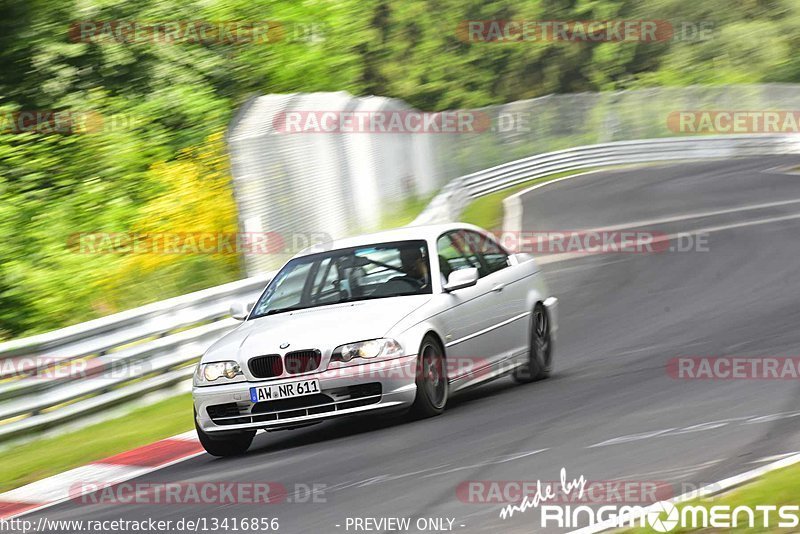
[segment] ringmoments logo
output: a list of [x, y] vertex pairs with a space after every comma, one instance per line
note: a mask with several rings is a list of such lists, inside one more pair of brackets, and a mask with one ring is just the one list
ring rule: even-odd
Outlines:
[[631, 514], [630, 518], [620, 517], [619, 526], [649, 525], [656, 532], [669, 532], [679, 527], [683, 529], [720, 529], [743, 528], [753, 529], [796, 528], [800, 522], [800, 506], [794, 505], [777, 506], [773, 505], [738, 506], [722, 505], [709, 506], [687, 505], [680, 509], [670, 502], [659, 502], [647, 508], [641, 518]]
[[679, 521], [679, 513], [677, 508], [671, 503], [667, 501], [663, 501], [654, 504], [646, 515], [647, 521], [651, 528], [658, 532], [668, 532], [674, 529], [677, 525]]
[[585, 502], [584, 497], [589, 483], [583, 475], [569, 480], [563, 467], [560, 473], [560, 493], [547, 483], [537, 482], [535, 493], [525, 495], [519, 503], [504, 505], [500, 512], [500, 518], [507, 519], [518, 513], [538, 508], [540, 512], [539, 523], [540, 528], [576, 528], [601, 524], [606, 528], [649, 528], [657, 532], [666, 533], [678, 528], [703, 529], [711, 528], [726, 529], [742, 527], [751, 528], [796, 528], [800, 523], [800, 505], [772, 505], [739, 506], [721, 505], [708, 506], [700, 505], [686, 505], [679, 508], [670, 501], [661, 501], [645, 506], [622, 504], [610, 504], [594, 507], [589, 504], [572, 505], [573, 502]]

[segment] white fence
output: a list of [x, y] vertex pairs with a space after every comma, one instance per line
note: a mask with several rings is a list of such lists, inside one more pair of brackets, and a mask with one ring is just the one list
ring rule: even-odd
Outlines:
[[[391, 212], [409, 198], [426, 197], [438, 190], [448, 180], [436, 166], [440, 163], [433, 155], [438, 142], [435, 135], [419, 135], [355, 133], [344, 134], [330, 133], [291, 134], [286, 132], [287, 117], [305, 113], [351, 113], [374, 114], [409, 111], [410, 107], [400, 100], [378, 97], [354, 97], [345, 92], [284, 95], [266, 95], [251, 100], [235, 118], [229, 129], [228, 139], [241, 231], [249, 233], [274, 233], [290, 244], [299, 241], [311, 245], [334, 238], [377, 229]], [[290, 247], [286, 254], [247, 255], [244, 259], [248, 273], [253, 274], [275, 269], [297, 251]]]
[[[302, 135], [287, 133], [285, 117], [360, 114], [402, 115], [412, 109], [401, 100], [378, 97], [354, 97], [345, 92], [258, 96], [240, 110], [229, 129], [228, 140], [241, 230], [245, 232], [270, 232], [282, 237], [284, 242], [315, 244], [323, 237], [335, 238], [376, 230], [412, 200], [426, 198], [447, 184], [453, 195], [466, 194], [456, 190], [466, 181], [457, 177], [471, 176], [479, 180], [484, 169], [536, 157], [560, 158], [561, 151], [597, 144], [601, 150], [613, 143], [684, 136], [675, 114], [684, 111], [723, 111], [800, 110], [800, 84], [758, 84], [727, 86], [662, 87], [613, 92], [552, 95], [465, 111], [482, 127], [435, 134], [426, 130], [406, 133], [324, 132], [320, 129]], [[244, 259], [249, 276], [276, 268], [301, 246], [293, 246], [283, 254], [246, 255]], [[688, 147], [707, 144], [706, 136], [686, 137]]]

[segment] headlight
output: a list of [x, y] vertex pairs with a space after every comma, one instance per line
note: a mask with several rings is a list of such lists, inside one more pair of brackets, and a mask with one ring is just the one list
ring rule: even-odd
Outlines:
[[355, 358], [373, 359], [379, 357], [397, 357], [402, 356], [403, 349], [398, 342], [393, 339], [377, 339], [347, 344], [338, 347], [332, 352], [331, 362], [348, 362]]
[[221, 378], [232, 379], [243, 374], [239, 364], [233, 361], [226, 361], [222, 362], [216, 362], [204, 364], [201, 363], [198, 367], [195, 374], [194, 380], [196, 385], [213, 382]]

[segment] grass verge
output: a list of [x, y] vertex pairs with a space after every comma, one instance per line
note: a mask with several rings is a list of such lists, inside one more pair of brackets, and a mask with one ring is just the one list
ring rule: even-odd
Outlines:
[[[707, 509], [712, 506], [721, 505], [729, 505], [731, 511], [738, 506], [746, 506], [752, 508], [755, 512], [755, 519], [754, 528], [749, 528], [747, 514], [743, 512], [738, 514], [740, 524], [736, 527], [721, 529], [709, 528], [688, 528], [678, 525], [670, 534], [685, 532], [787, 532], [798, 532], [797, 527], [788, 530], [777, 526], [780, 519], [776, 511], [769, 512], [769, 526], [765, 527], [763, 512], [758, 512], [755, 507], [761, 505], [773, 505], [779, 507], [783, 505], [797, 505], [800, 494], [800, 463], [795, 465], [771, 472], [756, 480], [737, 489], [713, 498], [705, 498], [676, 506], [681, 510], [686, 506], [702, 506]], [[627, 529], [627, 533], [651, 533], [655, 531], [647, 528]]]
[[24, 443], [4, 451], [0, 459], [0, 493], [68, 470], [95, 461], [193, 429], [191, 394], [186, 393], [137, 409], [126, 415], [59, 436]]
[[409, 224], [420, 214], [436, 194], [431, 194], [423, 196], [412, 198], [403, 201], [390, 204], [382, 215], [380, 222], [380, 228], [385, 229], [400, 227]]
[[556, 173], [530, 180], [523, 183], [476, 199], [467, 206], [460, 217], [461, 221], [479, 226], [488, 230], [501, 230], [503, 218], [503, 200], [510, 196], [536, 184], [551, 181], [558, 178], [588, 172], [594, 169], [582, 169], [578, 170]]

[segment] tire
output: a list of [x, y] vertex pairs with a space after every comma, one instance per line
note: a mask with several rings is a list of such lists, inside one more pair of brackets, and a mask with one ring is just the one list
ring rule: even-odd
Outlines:
[[444, 411], [449, 395], [449, 385], [447, 377], [447, 367], [443, 349], [437, 339], [432, 335], [428, 334], [422, 340], [417, 361], [416, 380], [417, 390], [415, 400], [410, 410], [410, 414], [417, 418], [425, 418], [439, 415]]
[[195, 411], [195, 427], [200, 441], [206, 452], [214, 456], [221, 457], [236, 456], [244, 454], [251, 444], [257, 431], [246, 431], [211, 433], [204, 432], [197, 423]]
[[514, 380], [519, 383], [528, 383], [544, 379], [550, 375], [552, 367], [553, 343], [551, 335], [549, 317], [543, 304], [537, 303], [531, 317], [530, 340], [527, 363], [516, 370], [513, 375]]

